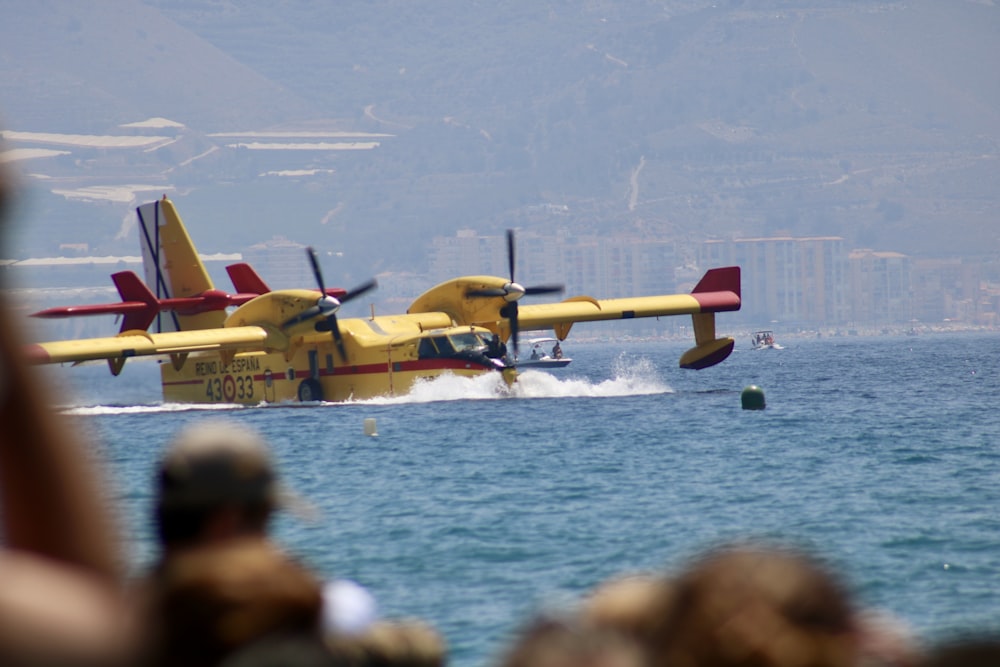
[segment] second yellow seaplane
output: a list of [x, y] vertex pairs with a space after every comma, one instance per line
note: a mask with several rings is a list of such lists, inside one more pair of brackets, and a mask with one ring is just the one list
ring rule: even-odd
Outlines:
[[[25, 352], [33, 363], [77, 363], [105, 359], [116, 376], [130, 357], [161, 356], [161, 379], [165, 402], [237, 403], [342, 401], [408, 393], [416, 381], [450, 373], [464, 377], [499, 372], [509, 384], [516, 380], [517, 366], [505, 349], [508, 341], [516, 351], [521, 330], [551, 330], [562, 341], [576, 322], [682, 315], [691, 315], [696, 345], [680, 357], [681, 368], [702, 369], [723, 361], [733, 349], [734, 338], [715, 336], [715, 313], [740, 310], [740, 267], [710, 269], [690, 294], [603, 299], [579, 296], [552, 303], [519, 305], [523, 296], [561, 292], [559, 285], [525, 287], [514, 281], [514, 236], [508, 231], [509, 277], [467, 276], [441, 283], [419, 296], [404, 314], [337, 319], [341, 305], [377, 287], [373, 280], [346, 291], [326, 288], [315, 252], [308, 253], [319, 289], [270, 290], [259, 280], [252, 297], [218, 301], [226, 307], [181, 308], [191, 300], [199, 304], [206, 294], [218, 294], [172, 202], [165, 197], [137, 208], [150, 308], [169, 311], [169, 328], [123, 330], [115, 336], [31, 344]], [[89, 314], [70, 307], [44, 313], [45, 317]], [[116, 312], [112, 303], [94, 311]], [[139, 321], [148, 327], [150, 317]]]

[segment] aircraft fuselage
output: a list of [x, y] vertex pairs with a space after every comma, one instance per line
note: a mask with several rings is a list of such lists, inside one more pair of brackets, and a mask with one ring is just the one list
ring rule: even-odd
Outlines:
[[514, 369], [485, 355], [490, 332], [476, 327], [464, 326], [425, 332], [418, 335], [385, 340], [379, 345], [365, 345], [349, 340], [347, 363], [340, 359], [333, 345], [324, 340], [299, 345], [291, 359], [283, 352], [254, 352], [237, 354], [229, 359], [216, 352], [192, 353], [179, 368], [167, 361], [160, 364], [164, 401], [171, 402], [257, 404], [265, 402], [310, 401], [340, 401], [407, 394], [418, 380], [435, 378], [447, 373], [468, 377], [499, 371], [507, 381], [513, 381]]

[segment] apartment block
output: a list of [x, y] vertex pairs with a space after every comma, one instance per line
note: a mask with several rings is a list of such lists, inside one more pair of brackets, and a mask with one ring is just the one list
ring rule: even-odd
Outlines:
[[[578, 236], [559, 231], [549, 237], [530, 232], [518, 233], [516, 237], [516, 280], [523, 285], [556, 283], [565, 285], [567, 295], [588, 295], [600, 298], [651, 295], [669, 293], [675, 290], [674, 270], [677, 262], [674, 242], [627, 236], [616, 237]], [[453, 237], [438, 237], [433, 240], [429, 273], [433, 283], [464, 275], [488, 275], [507, 276], [509, 272], [505, 235], [481, 236], [470, 230], [461, 230]]]
[[878, 252], [867, 249], [858, 249], [849, 254], [850, 272], [850, 324], [881, 325], [905, 323], [913, 319], [912, 264], [910, 257], [896, 252]]
[[[316, 282], [306, 252], [306, 246], [277, 235], [268, 241], [248, 247], [242, 253], [244, 261], [251, 264], [272, 289], [307, 288], [314, 287]], [[321, 258], [321, 264], [326, 262]]]
[[981, 265], [968, 263], [956, 258], [951, 259], [926, 259], [916, 260], [913, 264], [912, 271], [914, 304], [913, 308], [914, 318], [924, 322], [939, 322], [949, 319], [960, 319], [977, 324], [983, 317], [982, 313], [991, 312], [988, 298], [984, 307], [980, 308], [981, 296], [981, 285], [983, 281]]
[[699, 264], [703, 267], [737, 265], [741, 267], [743, 297], [742, 320], [760, 323], [776, 321], [791, 326], [814, 326], [847, 321], [847, 255], [842, 237], [770, 237], [705, 241], [699, 250]]

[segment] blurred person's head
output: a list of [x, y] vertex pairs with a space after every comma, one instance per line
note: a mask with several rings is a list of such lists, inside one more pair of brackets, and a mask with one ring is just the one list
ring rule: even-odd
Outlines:
[[596, 586], [584, 600], [581, 609], [581, 620], [590, 626], [619, 632], [645, 645], [649, 642], [658, 625], [658, 615], [669, 600], [673, 585], [668, 577], [650, 574], [629, 574], [612, 578]]
[[[24, 363], [21, 323], [4, 290], [0, 289], [0, 415], [5, 427], [0, 439], [0, 578], [0, 665], [30, 667], [73, 665], [84, 667], [108, 667], [128, 664], [135, 646], [127, 606], [122, 599], [118, 577], [121, 560], [110, 514], [104, 503], [96, 460], [88, 460], [72, 430], [51, 409], [49, 401], [57, 388], [48, 386]], [[7, 257], [17, 185], [5, 157], [3, 136], [0, 132], [0, 257]]]
[[677, 578], [660, 616], [660, 625], [654, 637], [654, 664], [673, 667], [854, 667], [859, 656], [859, 641], [851, 596], [833, 571], [805, 553], [787, 548], [761, 545], [742, 545], [713, 550], [695, 560]]
[[500, 667], [646, 667], [645, 655], [638, 643], [622, 634], [606, 628], [595, 627], [575, 619], [560, 619], [549, 617], [538, 617], [522, 629], [500, 662]]
[[208, 421], [184, 428], [169, 445], [159, 464], [155, 484], [155, 525], [162, 545], [166, 547], [186, 546], [246, 535], [264, 535], [270, 518], [279, 503], [279, 489], [267, 445], [258, 433], [241, 425], [226, 421]]

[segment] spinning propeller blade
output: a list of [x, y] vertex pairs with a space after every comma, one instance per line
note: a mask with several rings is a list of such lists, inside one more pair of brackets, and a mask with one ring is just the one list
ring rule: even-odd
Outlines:
[[311, 246], [306, 248], [313, 272], [321, 293], [325, 294], [325, 285], [315, 249]]
[[511, 283], [515, 282], [514, 274], [515, 268], [515, 251], [514, 232], [511, 228], [506, 231], [508, 262], [508, 275], [509, 273]]
[[549, 285], [539, 285], [525, 288], [525, 295], [536, 295], [552, 293], [562, 293], [565, 289], [563, 285], [559, 284], [553, 284]]
[[347, 291], [345, 295], [338, 300], [327, 295], [325, 286], [317, 255], [313, 247], [308, 247], [307, 252], [317, 282], [322, 295], [316, 306], [301, 313], [292, 320], [301, 321], [321, 314], [326, 315], [325, 321], [316, 324], [317, 331], [327, 330], [331, 332], [337, 350], [341, 359], [346, 360], [346, 353], [336, 315], [341, 305], [366, 293], [377, 287], [377, 281], [372, 279]]
[[[330, 329], [336, 346], [341, 358], [346, 360], [346, 354], [341, 333], [337, 321], [335, 314], [331, 314], [324, 323], [317, 324], [317, 330], [321, 330]], [[348, 291], [340, 300], [341, 305], [368, 292], [377, 287], [377, 281], [372, 279]]]
[[290, 326], [321, 316], [333, 317], [342, 302], [326, 294], [324, 282], [315, 251], [312, 247], [307, 247], [307, 254], [310, 260], [315, 278], [320, 289], [320, 295], [315, 305], [302, 311], [283, 323], [284, 328]]
[[378, 287], [378, 283], [374, 278], [351, 289], [340, 299], [341, 303], [345, 303]]
[[299, 323], [316, 317], [322, 314], [322, 309], [320, 305], [316, 305], [302, 311], [296, 315], [290, 318], [283, 323], [282, 327], [289, 327]]
[[466, 297], [503, 297], [507, 302], [498, 313], [509, 321], [512, 342], [515, 357], [518, 351], [519, 326], [518, 317], [518, 300], [525, 295], [537, 295], [563, 292], [565, 288], [560, 284], [541, 285], [525, 287], [515, 282], [515, 263], [516, 251], [513, 229], [508, 229], [506, 234], [507, 244], [508, 268], [510, 281], [501, 288], [489, 288], [477, 290], [470, 290], [466, 292]]

